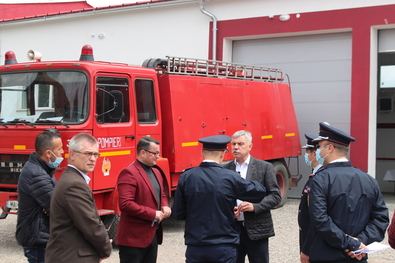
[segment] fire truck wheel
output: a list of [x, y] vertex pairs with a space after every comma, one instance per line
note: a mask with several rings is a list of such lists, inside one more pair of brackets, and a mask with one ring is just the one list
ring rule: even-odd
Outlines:
[[103, 222], [106, 228], [109, 228], [108, 231], [109, 238], [112, 239], [112, 243], [113, 247], [115, 247], [117, 246], [116, 241], [116, 235], [120, 217], [120, 214], [116, 214], [114, 215], [108, 215], [104, 218]]
[[287, 199], [289, 187], [289, 182], [288, 171], [284, 164], [283, 163], [279, 161], [275, 161], [274, 163], [273, 161], [273, 166], [276, 177], [277, 182], [280, 189], [280, 193], [282, 198], [280, 203], [275, 207], [277, 208], [282, 207], [285, 203]]

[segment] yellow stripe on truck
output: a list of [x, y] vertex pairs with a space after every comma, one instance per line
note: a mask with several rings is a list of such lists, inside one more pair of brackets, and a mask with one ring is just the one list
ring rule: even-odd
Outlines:
[[182, 143], [182, 147], [195, 146], [199, 145], [198, 144], [198, 142], [184, 142], [186, 143]]
[[14, 150], [25, 150], [26, 149], [26, 145], [14, 145]]

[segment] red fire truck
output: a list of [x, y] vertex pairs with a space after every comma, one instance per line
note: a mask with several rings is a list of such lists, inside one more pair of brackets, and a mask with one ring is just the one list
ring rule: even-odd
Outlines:
[[[0, 204], [3, 219], [9, 214], [17, 212], [17, 179], [34, 146], [35, 136], [46, 129], [56, 129], [62, 136], [64, 146], [76, 134], [83, 132], [91, 134], [99, 141], [100, 156], [89, 184], [94, 194], [98, 210], [108, 227], [120, 213], [117, 201], [116, 183], [119, 172], [136, 158], [136, 143], [143, 135], [149, 135], [161, 141], [161, 156], [157, 165], [163, 176], [167, 193], [171, 197], [175, 190], [181, 173], [184, 169], [196, 166], [201, 162], [201, 148], [198, 143], [198, 138], [219, 134], [231, 135], [238, 130], [245, 129], [252, 133], [254, 146], [252, 150], [253, 156], [273, 163], [284, 204], [288, 189], [298, 179], [291, 176], [288, 166], [291, 157], [300, 155], [301, 148], [298, 128], [289, 85], [283, 82], [284, 73], [276, 69], [206, 60], [172, 57], [165, 59], [147, 59], [141, 67], [118, 63], [94, 61], [92, 48], [87, 45], [82, 48], [80, 60], [72, 61], [42, 61], [33, 50], [28, 53], [32, 61], [18, 64], [14, 53], [9, 51], [5, 56], [5, 65], [0, 66]], [[67, 164], [66, 158], [55, 175], [58, 179]], [[231, 161], [232, 155], [228, 152], [226, 159]], [[69, 153], [65, 146], [65, 158]]]

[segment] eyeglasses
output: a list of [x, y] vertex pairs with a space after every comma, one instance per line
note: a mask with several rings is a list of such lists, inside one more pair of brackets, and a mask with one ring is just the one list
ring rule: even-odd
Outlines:
[[158, 152], [152, 152], [148, 150], [144, 150], [146, 149], [143, 150], [154, 155], [155, 156], [159, 156], [160, 154], [159, 150]]
[[84, 152], [74, 151], [75, 153], [79, 153], [85, 155], [85, 157], [90, 158], [93, 156], [96, 158], [99, 158], [100, 157], [100, 153], [96, 152]]

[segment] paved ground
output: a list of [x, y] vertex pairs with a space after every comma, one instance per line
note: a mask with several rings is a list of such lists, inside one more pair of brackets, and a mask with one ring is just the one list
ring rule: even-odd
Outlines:
[[[291, 199], [283, 207], [273, 211], [274, 222], [275, 226], [276, 236], [270, 239], [270, 259], [272, 263], [295, 263], [299, 262], [297, 215], [299, 200]], [[159, 246], [158, 259], [157, 263], [180, 263], [185, 262], [185, 248], [183, 236], [183, 232], [184, 226], [182, 221], [177, 221], [173, 219], [166, 219], [164, 227], [165, 227], [164, 244]], [[16, 242], [14, 237], [16, 221], [16, 216], [9, 216], [4, 220], [0, 220], [0, 263], [13, 263], [26, 262], [22, 249]], [[387, 250], [378, 252], [371, 254], [369, 263], [391, 263], [395, 262], [395, 250], [387, 249]], [[391, 219], [395, 206], [395, 196], [391, 195], [384, 196], [390, 212]], [[102, 262], [107, 263], [112, 263], [119, 262], [118, 251], [114, 250], [112, 257]], [[387, 238], [382, 242], [387, 244]]]

